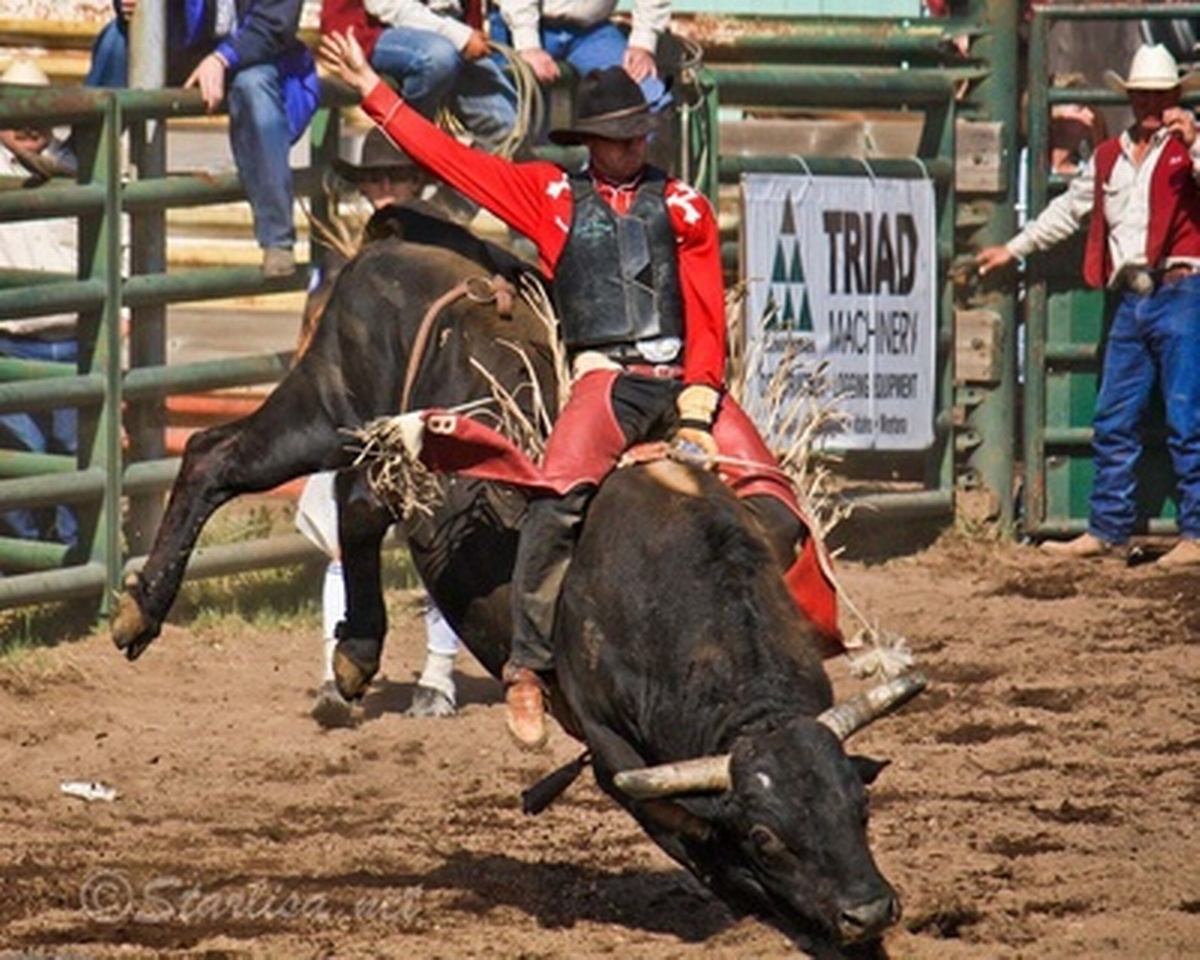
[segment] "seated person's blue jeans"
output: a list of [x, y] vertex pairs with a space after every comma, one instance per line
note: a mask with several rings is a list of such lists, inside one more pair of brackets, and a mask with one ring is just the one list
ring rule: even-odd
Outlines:
[[[77, 412], [73, 407], [0, 415], [0, 449], [43, 454], [74, 455], [78, 449]], [[78, 542], [78, 522], [75, 510], [65, 504], [56, 507], [9, 510], [0, 515], [0, 534], [33, 540], [55, 540], [74, 547]], [[44, 340], [31, 337], [12, 337], [0, 333], [0, 356], [31, 360], [56, 362], [75, 365], [78, 348], [76, 339]]]
[[[541, 48], [555, 60], [566, 62], [581, 76], [593, 70], [622, 65], [628, 42], [625, 32], [608, 20], [588, 27], [573, 26], [561, 23], [543, 24], [540, 29]], [[670, 101], [662, 77], [654, 76], [641, 81], [641, 88], [652, 110], [658, 111]], [[512, 42], [511, 32], [496, 8], [490, 13], [489, 26], [491, 39], [497, 43], [510, 46]]]
[[296, 242], [293, 215], [293, 179], [289, 158], [291, 144], [287, 117], [282, 98], [280, 69], [276, 63], [262, 63], [240, 69], [231, 76], [227, 94], [229, 109], [229, 137], [240, 180], [253, 212], [255, 236], [261, 248], [292, 248]]
[[128, 39], [125, 22], [114, 18], [102, 28], [93, 45], [90, 66], [84, 80], [84, 85], [90, 87], [100, 87], [123, 88], [128, 86]]
[[450, 40], [432, 31], [401, 27], [387, 28], [379, 37], [370, 59], [375, 70], [396, 80], [401, 96], [421, 114], [432, 120], [443, 104], [458, 117], [479, 146], [485, 149], [493, 148], [510, 132], [516, 121], [516, 90], [495, 61], [487, 57], [476, 60], [466, 60]]
[[[240, 179], [253, 213], [256, 240], [261, 248], [292, 248], [295, 243], [293, 212], [293, 180], [289, 160], [291, 141], [282, 95], [280, 70], [276, 62], [247, 66], [231, 74], [227, 91], [230, 142]], [[127, 87], [129, 57], [128, 40], [123, 24], [114, 19], [102, 29], [93, 47], [92, 63], [84, 82], [86, 86]], [[169, 64], [170, 71], [177, 74], [191, 65], [178, 57]]]

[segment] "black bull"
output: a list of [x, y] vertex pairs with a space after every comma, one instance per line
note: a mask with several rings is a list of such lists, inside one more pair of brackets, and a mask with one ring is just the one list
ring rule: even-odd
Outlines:
[[[882, 765], [846, 755], [839, 741], [864, 721], [839, 718], [810, 626], [799, 616], [781, 578], [784, 545], [768, 543], [766, 524], [711, 474], [675, 462], [619, 470], [605, 481], [590, 508], [563, 594], [556, 630], [558, 713], [588, 744], [598, 782], [672, 855], [735, 907], [771, 917], [786, 928], [849, 941], [874, 936], [899, 915], [898, 901], [871, 858], [866, 839], [866, 785]], [[155, 639], [176, 595], [198, 534], [213, 510], [239, 494], [266, 490], [305, 474], [352, 465], [348, 432], [397, 411], [417, 331], [432, 304], [463, 279], [510, 266], [493, 255], [485, 266], [447, 249], [414, 241], [373, 242], [342, 272], [310, 347], [257, 412], [240, 421], [205, 431], [191, 438], [150, 557], [121, 600], [112, 624], [113, 639], [132, 661]], [[415, 563], [435, 601], [485, 668], [497, 676], [507, 654], [510, 620], [508, 589], [523, 498], [511, 488], [454, 478], [432, 515], [403, 522]], [[449, 407], [493, 393], [472, 358], [528, 405], [531, 368], [553, 403], [552, 358], [544, 326], [521, 304], [507, 319], [491, 304], [460, 297], [441, 310], [412, 386], [410, 408]], [[339, 529], [348, 595], [338, 680], [348, 694], [360, 693], [375, 671], [387, 627], [380, 578], [380, 543], [394, 515], [367, 494], [355, 469], [339, 475]], [[445, 227], [461, 248], [480, 245]], [[521, 343], [531, 364], [504, 343]]]

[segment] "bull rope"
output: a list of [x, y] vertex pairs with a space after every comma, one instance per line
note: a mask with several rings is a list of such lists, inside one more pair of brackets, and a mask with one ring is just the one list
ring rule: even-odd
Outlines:
[[[502, 276], [472, 276], [449, 289], [430, 305], [421, 320], [407, 364], [399, 413], [373, 421], [354, 433], [361, 444], [355, 465], [368, 464], [367, 474], [370, 485], [400, 520], [417, 513], [428, 515], [443, 496], [439, 478], [408, 451], [402, 439], [412, 391], [424, 357], [428, 353], [438, 319], [450, 305], [465, 297], [478, 304], [495, 303], [502, 316], [511, 315], [517, 294], [548, 332], [561, 406], [567, 393], [566, 362], [557, 333], [558, 321], [544, 288], [528, 275], [521, 275], [519, 289]], [[486, 379], [493, 395], [450, 407], [447, 412], [474, 417], [487, 412], [494, 416], [497, 428], [536, 461], [540, 460], [553, 417], [547, 406], [540, 381], [525, 350], [518, 343], [500, 340], [498, 345], [516, 352], [526, 369], [529, 387], [533, 392], [533, 421], [524, 411], [514, 395], [479, 361], [470, 357], [470, 363]]]
[[477, 275], [460, 282], [446, 292], [429, 306], [418, 328], [406, 370], [400, 405], [400, 415], [408, 412], [412, 389], [428, 346], [430, 335], [442, 311], [464, 296], [479, 304], [495, 302], [501, 315], [512, 315], [512, 298], [516, 288], [499, 274], [491, 278]]

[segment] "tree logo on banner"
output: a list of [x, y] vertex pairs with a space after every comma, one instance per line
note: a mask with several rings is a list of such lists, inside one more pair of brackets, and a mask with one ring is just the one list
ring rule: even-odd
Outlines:
[[763, 329], [770, 332], [788, 332], [813, 333], [813, 324], [799, 241], [797, 234], [792, 197], [789, 192], [783, 205], [782, 221], [776, 246], [767, 301], [767, 319]]

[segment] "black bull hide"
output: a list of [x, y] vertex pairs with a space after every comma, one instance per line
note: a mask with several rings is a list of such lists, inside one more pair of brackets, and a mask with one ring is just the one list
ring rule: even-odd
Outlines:
[[[557, 680], [573, 731], [587, 741], [598, 782], [672, 855], [735, 907], [768, 916], [786, 928], [846, 940], [874, 936], [899, 914], [896, 897], [871, 860], [865, 833], [865, 788], [879, 766], [847, 756], [836, 736], [813, 720], [833, 700], [812, 630], [797, 612], [781, 580], [781, 545], [769, 543], [769, 516], [736, 499], [712, 474], [670, 462], [616, 471], [591, 504], [562, 599], [556, 641], [560, 656]], [[111, 626], [115, 643], [132, 661], [155, 639], [176, 595], [198, 534], [211, 513], [227, 500], [321, 470], [344, 469], [339, 478], [339, 527], [349, 604], [343, 637], [370, 680], [387, 630], [380, 578], [380, 543], [394, 516], [359, 484], [347, 433], [397, 411], [416, 331], [431, 304], [464, 278], [512, 267], [447, 225], [446, 234], [475, 247], [473, 260], [438, 246], [392, 239], [371, 244], [343, 270], [309, 349], [254, 415], [191, 438], [146, 566], [120, 601]], [[453, 478], [433, 514], [403, 522], [415, 562], [429, 592], [476, 657], [496, 676], [507, 655], [510, 621], [508, 586], [524, 499], [513, 489]], [[440, 315], [414, 385], [411, 408], [448, 407], [492, 394], [472, 357], [527, 403], [529, 366], [501, 341], [523, 343], [547, 397], [553, 401], [552, 360], [543, 325], [521, 304], [507, 320], [492, 305], [459, 298]], [[612, 780], [622, 770], [716, 753], [729, 753], [730, 784], [724, 790], [645, 800], [628, 797]]]

